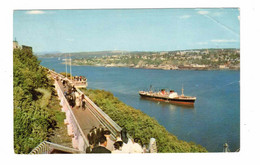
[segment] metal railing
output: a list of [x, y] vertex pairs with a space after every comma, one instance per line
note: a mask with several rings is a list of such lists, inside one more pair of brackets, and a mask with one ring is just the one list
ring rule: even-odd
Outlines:
[[[77, 88], [76, 87], [77, 92], [81, 94], [81, 95], [83, 94], [85, 99], [89, 106], [88, 107], [90, 111], [98, 120], [102, 126], [110, 130], [112, 135], [113, 139], [115, 139], [116, 135], [121, 132], [122, 128], [117, 124], [105, 113], [91, 100], [90, 100], [88, 96], [87, 96], [81, 91]], [[59, 76], [68, 81], [72, 84], [71, 80], [70, 80], [64, 76], [55, 72], [51, 70], [49, 70], [49, 71], [57, 76]]]
[[105, 113], [91, 100], [90, 100], [88, 96], [86, 96], [83, 92], [78, 89], [76, 89], [79, 93], [84, 95], [84, 97], [87, 102], [89, 106], [88, 107], [91, 113], [97, 118], [101, 125], [111, 131], [111, 134], [114, 140], [115, 140], [117, 134], [121, 132], [122, 128], [116, 123]]
[[41, 143], [30, 152], [29, 154], [50, 154], [54, 152], [54, 151], [58, 151], [58, 153], [66, 153], [81, 154], [85, 152], [79, 150], [67, 147], [53, 143], [46, 141], [44, 141]]
[[[89, 145], [89, 143], [82, 130], [70, 106], [61, 89], [57, 81], [55, 79], [55, 85], [58, 95], [61, 100], [62, 107], [64, 112], [66, 112], [66, 119], [71, 127], [72, 127], [73, 132], [74, 136], [73, 138], [75, 139], [78, 144], [77, 143], [76, 148], [80, 149], [81, 151], [85, 151], [85, 150]], [[83, 145], [82, 143], [83, 141]]]
[[[104, 112], [91, 100], [90, 100], [88, 96], [87, 96], [81, 91], [77, 88], [76, 87], [77, 92], [84, 95], [84, 97], [88, 105], [88, 108], [90, 111], [96, 118], [103, 127], [106, 128], [111, 131], [112, 138], [115, 140], [116, 139], [116, 135], [121, 132], [122, 128], [116, 123]], [[82, 136], [84, 141], [87, 144], [82, 148], [85, 148], [89, 146], [89, 145], [88, 141], [80, 127], [64, 95], [63, 94], [61, 89], [59, 85], [55, 79], [55, 83], [57, 83], [57, 92], [59, 91], [58, 95], [59, 94], [62, 94], [62, 98], [61, 102], [64, 102], [66, 107], [71, 115], [68, 115], [73, 124], [72, 123], [73, 129], [74, 130], [75, 128], [74, 134], [82, 134], [80, 135], [75, 135], [78, 136]], [[153, 139], [153, 146], [152, 144], [149, 148], [150, 152], [157, 152], [157, 149], [155, 139], [151, 138]], [[49, 70], [49, 71], [57, 76], [61, 77], [66, 80], [69, 81], [70, 84], [72, 84], [72, 81], [64, 76], [51, 70]], [[132, 139], [132, 137], [128, 135], [128, 137]]]

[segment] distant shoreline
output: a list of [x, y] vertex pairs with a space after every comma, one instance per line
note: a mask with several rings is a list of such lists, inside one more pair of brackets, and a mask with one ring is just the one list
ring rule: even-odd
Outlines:
[[[240, 70], [240, 49], [199, 49], [197, 50], [168, 51], [152, 52], [126, 52], [120, 51], [116, 52], [112, 51], [102, 52], [87, 52], [73, 53], [70, 58], [72, 59], [71, 63], [75, 66], [91, 66], [114, 67], [123, 67], [141, 69], [171, 70]], [[50, 54], [42, 57], [43, 58], [58, 58], [64, 60], [64, 64], [66, 59], [60, 54]]]
[[[114, 66], [108, 65], [91, 65], [83, 64], [85, 65], [76, 64], [72, 64], [72, 66], [88, 66], [99, 67], [116, 68], [128, 68], [139, 69], [156, 70], [186, 70], [203, 71], [215, 71], [213, 70], [220, 71], [230, 70], [233, 71], [240, 71], [240, 66], [238, 69], [234, 68], [235, 69], [231, 68], [223, 68], [225, 69], [220, 68], [216, 68], [204, 67], [205, 68], [200, 67], [196, 68], [197, 67], [188, 67], [178, 66], [180, 67], [176, 66], [179, 68], [173, 69], [167, 69], [159, 67], [142, 67], [130, 66], [126, 66], [128, 65], [124, 66], [120, 65], [121, 66], [113, 65]], [[42, 58], [57, 58], [55, 57], [39, 57]], [[63, 62], [61, 63], [65, 65], [65, 63]]]
[[[215, 70], [217, 71], [221, 70], [219, 71], [231, 70], [236, 71], [240, 71], [240, 67], [239, 69], [232, 69], [228, 68], [224, 69], [216, 68], [195, 68], [189, 67], [191, 68], [186, 68], [170, 69], [158, 68], [157, 66], [157, 68], [141, 67], [125, 66], [114, 66], [98, 65], [86, 65], [72, 64], [72, 66], [88, 66], [99, 67], [114, 68], [127, 68], [140, 69], [155, 70], [187, 70], [202, 71], [211, 71]], [[63, 63], [62, 63], [62, 64], [66, 65]]]

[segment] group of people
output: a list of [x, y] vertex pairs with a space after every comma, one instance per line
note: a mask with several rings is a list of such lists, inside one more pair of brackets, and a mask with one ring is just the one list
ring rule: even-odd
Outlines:
[[73, 79], [77, 81], [86, 81], [86, 78], [82, 76], [74, 76]]
[[87, 136], [89, 143], [90, 146], [87, 148], [86, 153], [144, 153], [145, 151], [146, 150], [142, 148], [142, 143], [140, 139], [141, 138], [136, 138], [133, 140], [127, 137], [127, 132], [125, 128], [123, 128], [121, 132], [117, 136], [115, 141], [111, 139], [111, 133], [109, 130], [105, 129], [101, 126], [98, 128], [94, 127], [89, 133]]
[[80, 94], [76, 89], [75, 87], [70, 85], [67, 80], [60, 79], [62, 80], [61, 81], [63, 85], [64, 91], [64, 95], [66, 98], [68, 102], [71, 107], [75, 107], [79, 108], [81, 107], [84, 111], [86, 107], [86, 103], [84, 94]]
[[[140, 138], [136, 138], [133, 140], [129, 138], [128, 138], [126, 129], [124, 127], [121, 131], [116, 137], [116, 140], [112, 140], [111, 136], [111, 132], [107, 129], [104, 129], [101, 125], [97, 128], [98, 127], [93, 127], [90, 131], [87, 136], [87, 138], [89, 142], [89, 146], [86, 150], [86, 153], [144, 153], [148, 151], [146, 149], [144, 145], [144, 148]], [[70, 84], [67, 80], [60, 79], [63, 85], [64, 90], [64, 94], [70, 106], [79, 108], [82, 107], [83, 111], [86, 107], [86, 103], [84, 94], [80, 94], [76, 89], [75, 87]]]

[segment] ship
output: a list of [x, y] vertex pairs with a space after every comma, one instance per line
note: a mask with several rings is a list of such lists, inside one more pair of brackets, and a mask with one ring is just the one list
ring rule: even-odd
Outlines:
[[184, 105], [194, 105], [195, 101], [196, 101], [196, 97], [192, 96], [185, 96], [183, 92], [184, 90], [182, 86], [182, 93], [181, 95], [177, 95], [179, 94], [173, 90], [170, 90], [170, 92], [166, 92], [166, 90], [162, 88], [160, 92], [153, 92], [150, 86], [150, 90], [148, 91], [139, 91], [139, 95], [142, 97], [151, 99], [157, 101], [162, 101], [172, 103]]

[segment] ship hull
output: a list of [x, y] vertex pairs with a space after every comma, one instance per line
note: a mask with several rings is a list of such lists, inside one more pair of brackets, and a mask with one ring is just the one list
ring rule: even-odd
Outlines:
[[139, 95], [144, 98], [153, 99], [151, 100], [161, 101], [173, 103], [177, 104], [188, 105], [194, 105], [196, 98], [192, 97], [188, 97], [180, 98], [182, 97], [172, 98], [159, 96], [151, 95], [144, 94], [139, 92]]

